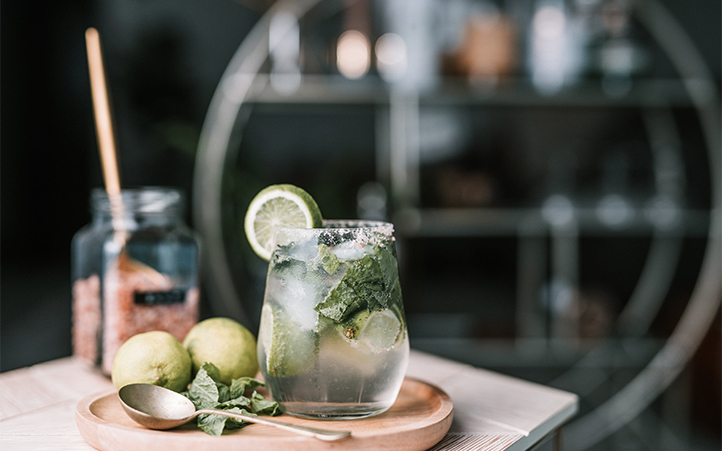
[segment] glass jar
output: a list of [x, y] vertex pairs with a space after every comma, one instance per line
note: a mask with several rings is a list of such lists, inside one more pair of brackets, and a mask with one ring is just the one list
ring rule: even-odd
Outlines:
[[105, 374], [110, 374], [114, 357], [118, 349], [127, 339], [136, 334], [154, 330], [165, 330], [181, 340], [198, 320], [199, 302], [199, 245], [193, 233], [183, 221], [184, 197], [178, 190], [158, 187], [123, 190], [121, 194], [122, 208], [112, 208], [115, 215], [111, 214], [111, 203], [105, 191], [97, 188], [91, 192], [92, 222], [75, 234], [72, 242], [73, 320], [73, 354], [98, 365]]

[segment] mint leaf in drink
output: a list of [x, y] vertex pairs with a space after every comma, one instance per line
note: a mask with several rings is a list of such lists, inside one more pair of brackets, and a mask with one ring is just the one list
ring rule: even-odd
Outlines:
[[388, 302], [389, 294], [384, 283], [384, 280], [380, 265], [376, 254], [372, 255], [367, 255], [353, 264], [349, 271], [351, 273], [347, 282], [354, 290], [359, 297], [365, 302], [365, 307], [369, 310], [376, 310], [385, 307]]
[[398, 310], [397, 314], [401, 320], [404, 317], [403, 312], [403, 303], [400, 283], [397, 279], [391, 291], [390, 298], [388, 303], [390, 307], [394, 307]]
[[318, 257], [320, 264], [326, 272], [327, 274], [331, 275], [335, 273], [338, 269], [340, 264], [337, 256], [330, 252], [325, 244], [322, 243], [318, 245]]
[[316, 311], [322, 315], [339, 323], [344, 322], [354, 314], [363, 309], [370, 311], [380, 310], [387, 307], [390, 301], [400, 302], [400, 289], [396, 290], [395, 284], [398, 283], [398, 271], [396, 259], [388, 242], [382, 242], [374, 247], [373, 254], [368, 254], [359, 259], [347, 262], [349, 268], [336, 286], [331, 289], [327, 297], [315, 307]]
[[352, 313], [362, 307], [359, 303], [360, 300], [354, 289], [346, 282], [344, 277], [330, 292], [326, 299], [318, 304], [314, 308], [318, 313], [337, 322], [341, 322]]
[[399, 281], [398, 272], [398, 265], [394, 247], [393, 246], [393, 242], [387, 242], [389, 243], [382, 242], [375, 248], [375, 252], [374, 254], [379, 265], [379, 268], [382, 280], [385, 287], [390, 288]]
[[199, 370], [191, 384], [188, 391], [188, 398], [193, 402], [197, 409], [212, 408], [218, 404], [219, 400], [219, 390], [216, 382], [211, 375], [219, 375], [218, 369], [211, 363], [204, 363]]
[[265, 414], [271, 416], [276, 416], [281, 414], [280, 408], [278, 403], [274, 401], [270, 401], [265, 399], [262, 395], [255, 391], [254, 391], [251, 397], [251, 406], [254, 412], [258, 414]]

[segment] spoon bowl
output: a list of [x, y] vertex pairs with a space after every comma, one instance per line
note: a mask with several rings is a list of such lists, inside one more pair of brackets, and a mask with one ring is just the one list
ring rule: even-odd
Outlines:
[[171, 390], [151, 384], [129, 384], [121, 388], [118, 393], [122, 407], [131, 419], [140, 424], [151, 429], [164, 430], [174, 428], [187, 423], [200, 414], [218, 414], [254, 423], [262, 424], [327, 441], [339, 440], [351, 435], [350, 431], [337, 431], [314, 428], [286, 423], [273, 420], [214, 409], [202, 409], [196, 410], [194, 404], [184, 396]]
[[174, 428], [189, 422], [196, 416], [196, 410], [194, 404], [187, 398], [171, 390], [150, 384], [129, 384], [121, 388], [118, 394], [123, 408], [130, 418], [138, 423], [149, 428], [162, 430]]

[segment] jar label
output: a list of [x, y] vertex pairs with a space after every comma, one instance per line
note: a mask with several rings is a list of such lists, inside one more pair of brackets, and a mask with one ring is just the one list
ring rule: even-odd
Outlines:
[[181, 289], [175, 289], [167, 291], [158, 291], [136, 292], [134, 294], [134, 303], [141, 305], [166, 305], [179, 303], [183, 303], [186, 299], [187, 290]]

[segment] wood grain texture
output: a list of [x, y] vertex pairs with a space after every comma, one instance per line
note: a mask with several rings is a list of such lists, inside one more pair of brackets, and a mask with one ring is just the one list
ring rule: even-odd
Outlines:
[[9, 418], [65, 401], [77, 402], [80, 398], [91, 392], [105, 389], [112, 386], [109, 379], [102, 375], [93, 367], [80, 360], [70, 358], [66, 358], [4, 373], [0, 375], [0, 421]]
[[[577, 395], [513, 378], [416, 351], [412, 351], [407, 372], [408, 376], [442, 387], [454, 404], [453, 422], [449, 433], [433, 450], [457, 450], [516, 451], [529, 449], [550, 432], [558, 429], [573, 417], [578, 405]], [[78, 359], [65, 358], [0, 374], [0, 450], [40, 450], [93, 451], [80, 434], [75, 420], [76, 406], [82, 398], [93, 393], [106, 392], [113, 389], [112, 383], [95, 368]]]
[[506, 435], [500, 434], [478, 434], [456, 433], [450, 433], [443, 438], [439, 443], [430, 449], [430, 451], [474, 451], [478, 450], [491, 451], [501, 451], [507, 449], [521, 438], [522, 436], [518, 434], [510, 434]]
[[[516, 438], [512, 443], [501, 449], [514, 450], [523, 450], [528, 449], [552, 431], [559, 428], [576, 414], [578, 407], [578, 396], [571, 393], [534, 383], [503, 375], [416, 351], [409, 364], [406, 375], [428, 381], [444, 388], [454, 403], [456, 414], [450, 432], [455, 433], [473, 434], [480, 437], [491, 435]], [[490, 446], [476, 449], [500, 449]]]
[[79, 430], [89, 444], [103, 451], [140, 451], [165, 448], [181, 451], [188, 451], [253, 449], [259, 451], [282, 449], [288, 451], [315, 449], [313, 450], [393, 450], [406, 451], [425, 450], [433, 446], [443, 438], [451, 425], [453, 408], [448, 395], [438, 388], [417, 380], [405, 379], [396, 402], [387, 412], [370, 418], [348, 421], [313, 421], [285, 415], [278, 419], [288, 423], [352, 431], [352, 437], [336, 442], [326, 442], [257, 424], [225, 433], [220, 437], [209, 436], [191, 424], [168, 431], [156, 431], [144, 428], [131, 420], [122, 409], [115, 391], [89, 396], [78, 402], [76, 419]]

